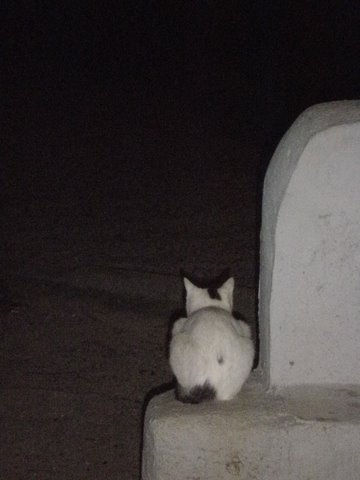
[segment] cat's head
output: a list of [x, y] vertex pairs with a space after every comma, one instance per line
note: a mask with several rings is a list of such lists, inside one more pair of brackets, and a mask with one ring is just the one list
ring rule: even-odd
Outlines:
[[201, 288], [194, 285], [188, 278], [184, 277], [184, 282], [186, 293], [186, 309], [188, 317], [194, 312], [202, 308], [213, 306], [232, 312], [233, 302], [234, 278], [231, 277], [223, 283], [220, 287], [216, 288], [212, 287], [208, 288]]

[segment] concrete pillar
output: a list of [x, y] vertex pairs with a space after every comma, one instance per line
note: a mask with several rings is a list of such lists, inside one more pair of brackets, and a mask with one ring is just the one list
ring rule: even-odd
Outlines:
[[272, 480], [300, 480], [313, 478], [317, 480], [358, 480], [360, 468], [360, 128], [360, 101], [330, 103], [313, 107], [302, 114], [283, 138], [272, 159], [265, 179], [261, 236], [260, 305], [260, 345], [261, 365], [242, 390], [237, 398], [227, 402], [209, 402], [198, 405], [183, 404], [175, 400], [173, 391], [154, 397], [147, 406], [144, 424], [142, 480], [229, 480], [233, 478]]
[[360, 384], [360, 101], [346, 101], [316, 105], [303, 113], [289, 130], [280, 143], [272, 159], [265, 178], [262, 215], [259, 303], [261, 365], [268, 383], [271, 387], [279, 387], [306, 384]]

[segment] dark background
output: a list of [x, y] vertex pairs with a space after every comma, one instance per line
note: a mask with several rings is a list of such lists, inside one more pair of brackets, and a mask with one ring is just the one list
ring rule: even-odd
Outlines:
[[[287, 2], [260, 1], [250, 2], [54, 2], [9, 2], [3, 9], [3, 101], [5, 105], [3, 132], [7, 139], [3, 156], [10, 165], [11, 187], [29, 193], [67, 189], [79, 191], [84, 185], [121, 177], [122, 187], [132, 182], [133, 169], [121, 158], [122, 136], [140, 137], [130, 145], [132, 165], [136, 164], [139, 187], [152, 188], [151, 181], [142, 183], [141, 177], [150, 175], [150, 169], [166, 171], [171, 175], [180, 167], [172, 165], [167, 152], [157, 151], [157, 159], [151, 158], [153, 144], [160, 138], [167, 144], [176, 143], [188, 135], [254, 139], [264, 150], [263, 164], [267, 164], [273, 149], [288, 126], [304, 109], [317, 102], [359, 97], [359, 9], [356, 1], [328, 2], [317, 1]], [[143, 142], [149, 153], [145, 158], [136, 154], [134, 144]], [[182, 168], [192, 168], [184, 158]], [[75, 149], [76, 157], [69, 158]]]

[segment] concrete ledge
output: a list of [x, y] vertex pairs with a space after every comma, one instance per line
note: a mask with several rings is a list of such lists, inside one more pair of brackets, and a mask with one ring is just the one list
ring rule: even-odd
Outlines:
[[359, 479], [360, 463], [359, 447], [360, 443], [360, 386], [336, 387], [292, 387], [276, 393], [263, 392], [260, 387], [247, 386], [237, 399], [229, 402], [216, 402], [197, 405], [185, 405], [175, 400], [172, 391], [153, 398], [147, 408], [144, 427], [144, 442], [142, 472], [142, 480], [221, 480], [237, 478], [241, 479], [282, 480], [355, 480]]

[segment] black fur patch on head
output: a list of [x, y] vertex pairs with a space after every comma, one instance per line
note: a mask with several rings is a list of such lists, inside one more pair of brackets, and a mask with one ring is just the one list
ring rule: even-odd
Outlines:
[[221, 300], [221, 297], [217, 289], [213, 287], [209, 287], [207, 290], [209, 295], [211, 299], [214, 299]]
[[212, 400], [216, 397], [216, 392], [214, 388], [207, 381], [203, 385], [199, 385], [192, 388], [188, 394], [186, 394], [182, 391], [181, 387], [177, 384], [175, 392], [175, 395], [177, 399], [184, 403], [198, 404], [204, 401]]
[[224, 363], [224, 360], [222, 356], [219, 356], [217, 359], [219, 365], [220, 363], [220, 365]]

